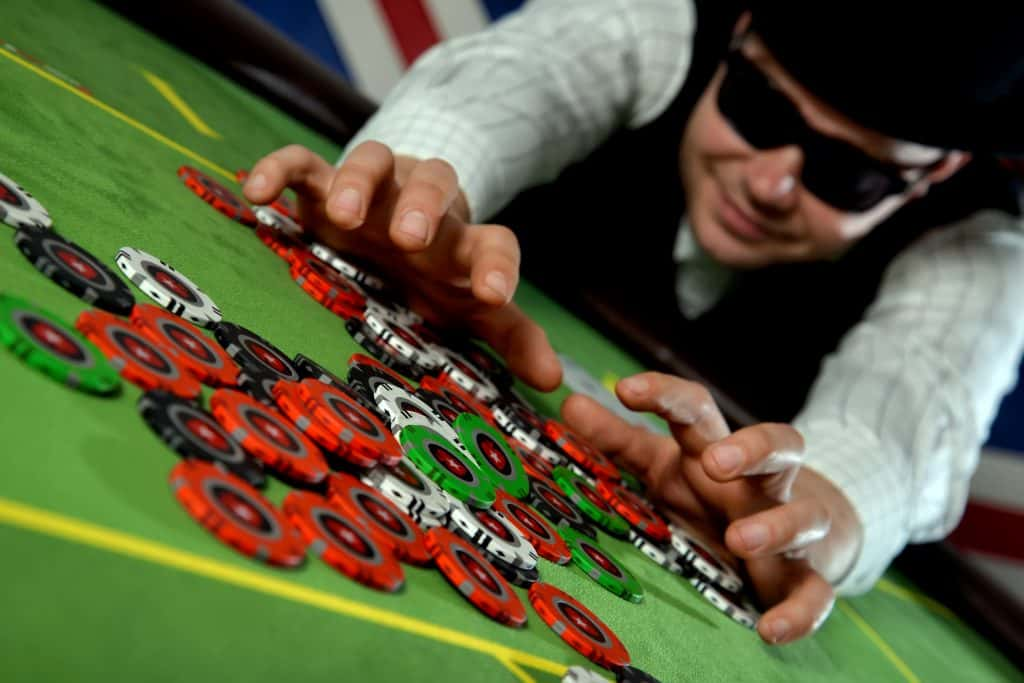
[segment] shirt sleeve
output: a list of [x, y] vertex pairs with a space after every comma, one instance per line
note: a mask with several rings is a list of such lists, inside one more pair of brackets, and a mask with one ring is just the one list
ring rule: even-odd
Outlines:
[[424, 158], [443, 158], [454, 166], [475, 221], [487, 220], [523, 189], [554, 179], [565, 166], [586, 156], [618, 127], [643, 125], [665, 110], [684, 81], [691, 59], [696, 12], [691, 0], [534, 0], [481, 32], [446, 41], [424, 52], [383, 101], [378, 111], [347, 145], [341, 160], [359, 142], [374, 139], [389, 145], [396, 154]]
[[955, 527], [964, 512], [970, 479], [1002, 397], [1013, 387], [1024, 341], [1024, 312], [1019, 299], [1024, 287], [1024, 228], [1020, 220], [1002, 212], [986, 211], [924, 235], [889, 266], [877, 298], [862, 321], [845, 336], [837, 351], [826, 359], [806, 405], [794, 423], [806, 439], [806, 466], [824, 475], [848, 495], [865, 531], [859, 556], [845, 576], [833, 579], [840, 595], [868, 591], [907, 543], [941, 539]]

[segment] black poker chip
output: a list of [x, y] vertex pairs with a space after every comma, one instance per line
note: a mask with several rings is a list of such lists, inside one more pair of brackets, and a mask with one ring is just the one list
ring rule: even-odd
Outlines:
[[648, 673], [630, 665], [625, 665], [616, 671], [616, 683], [660, 683], [659, 679]]
[[542, 480], [534, 477], [530, 477], [531, 484], [528, 502], [547, 519], [557, 526], [568, 527], [593, 539], [597, 539], [597, 532], [578, 509], [564, 494], [558, 486], [549, 480]]
[[293, 358], [293, 363], [302, 378], [309, 379], [315, 379], [321, 382], [332, 386], [338, 389], [344, 389], [348, 386], [342, 379], [315, 361], [300, 353]]
[[290, 358], [274, 345], [250, 330], [231, 322], [220, 322], [213, 331], [217, 341], [240, 367], [243, 372], [253, 378], [268, 375], [292, 382], [299, 382], [302, 377]]
[[279, 381], [279, 377], [275, 374], [250, 368], [243, 370], [238, 374], [237, 385], [248, 395], [267, 406], [276, 407], [276, 403], [272, 391], [274, 385]]
[[22, 227], [15, 232], [14, 241], [19, 250], [34, 267], [63, 288], [91, 305], [115, 314], [125, 316], [131, 313], [135, 300], [132, 292], [124, 281], [98, 259], [82, 247], [62, 237], [51, 230], [35, 227]]
[[449, 424], [454, 426], [456, 420], [463, 411], [450, 402], [447, 398], [435, 392], [424, 389], [421, 387], [416, 390], [415, 395], [423, 401], [429, 406]]
[[151, 390], [141, 395], [137, 403], [137, 410], [147, 424], [162, 441], [176, 453], [185, 458], [196, 458], [214, 463], [226, 471], [240, 477], [252, 486], [263, 488], [266, 484], [266, 476], [260, 463], [247, 454], [229, 433], [207, 412], [192, 402], [181, 399], [164, 390]]
[[378, 339], [372, 330], [361, 320], [357, 318], [349, 318], [345, 323], [346, 328], [353, 340], [369, 353], [376, 360], [391, 369], [406, 377], [418, 381], [425, 376], [423, 369], [392, 351]]
[[413, 386], [393, 370], [366, 357], [357, 354], [350, 359], [347, 377], [349, 387], [354, 390], [359, 397], [374, 406], [374, 411], [379, 412], [374, 394], [378, 385], [385, 384], [393, 386], [398, 386], [410, 393], [416, 392]]

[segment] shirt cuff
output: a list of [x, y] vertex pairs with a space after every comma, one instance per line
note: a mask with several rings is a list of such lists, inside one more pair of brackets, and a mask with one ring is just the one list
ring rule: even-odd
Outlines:
[[394, 103], [378, 111], [346, 145], [336, 165], [340, 165], [354, 147], [367, 140], [375, 140], [389, 146], [395, 155], [425, 159], [438, 158], [447, 161], [455, 169], [460, 186], [468, 202], [472, 222], [480, 222], [498, 211], [495, 188], [502, 188], [501, 166], [496, 156], [491, 153], [486, 137], [478, 132], [473, 125], [447, 109], [419, 102], [413, 103]]
[[805, 439], [805, 457], [803, 466], [813, 470], [830, 481], [847, 496], [862, 526], [862, 541], [857, 557], [844, 576], [831, 578], [834, 588], [839, 595], [854, 595], [869, 591], [908, 541], [907, 521], [910, 514], [910, 505], [905, 489], [912, 476], [908, 465], [884, 451], [876, 435], [857, 422], [828, 419], [798, 419], [793, 423]]

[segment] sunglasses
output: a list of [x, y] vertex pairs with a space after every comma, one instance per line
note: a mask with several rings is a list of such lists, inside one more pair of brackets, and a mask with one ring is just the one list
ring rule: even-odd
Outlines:
[[[726, 59], [726, 74], [719, 90], [717, 101], [720, 112], [736, 132], [752, 146], [763, 151], [790, 145], [800, 146], [804, 159], [800, 180], [807, 190], [824, 202], [842, 211], [860, 213], [873, 207], [886, 197], [904, 192], [915, 181], [905, 178], [907, 170], [874, 158], [850, 144], [815, 131], [807, 123], [797, 108], [786, 95], [773, 86], [765, 74], [743, 54], [737, 43], [733, 45]], [[923, 175], [929, 168], [916, 169]]]

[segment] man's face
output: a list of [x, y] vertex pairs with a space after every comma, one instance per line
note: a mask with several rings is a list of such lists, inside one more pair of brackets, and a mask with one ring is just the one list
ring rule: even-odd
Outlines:
[[[695, 108], [683, 136], [680, 160], [691, 225], [700, 244], [718, 261], [735, 267], [753, 268], [774, 263], [824, 259], [838, 255], [908, 201], [924, 194], [929, 184], [945, 179], [966, 162], [968, 156], [890, 138], [860, 126], [833, 109], [795, 82], [753, 33], [742, 40], [740, 48], [746, 66], [784, 96], [802, 124], [834, 141], [840, 141], [849, 152], [873, 164], [907, 183], [869, 208], [853, 211], [836, 208], [809, 191], [802, 176], [808, 153], [795, 143], [758, 150], [745, 139], [719, 109], [718, 96], [728, 66], [721, 65]], [[756, 98], [747, 112], [758, 113]]]

